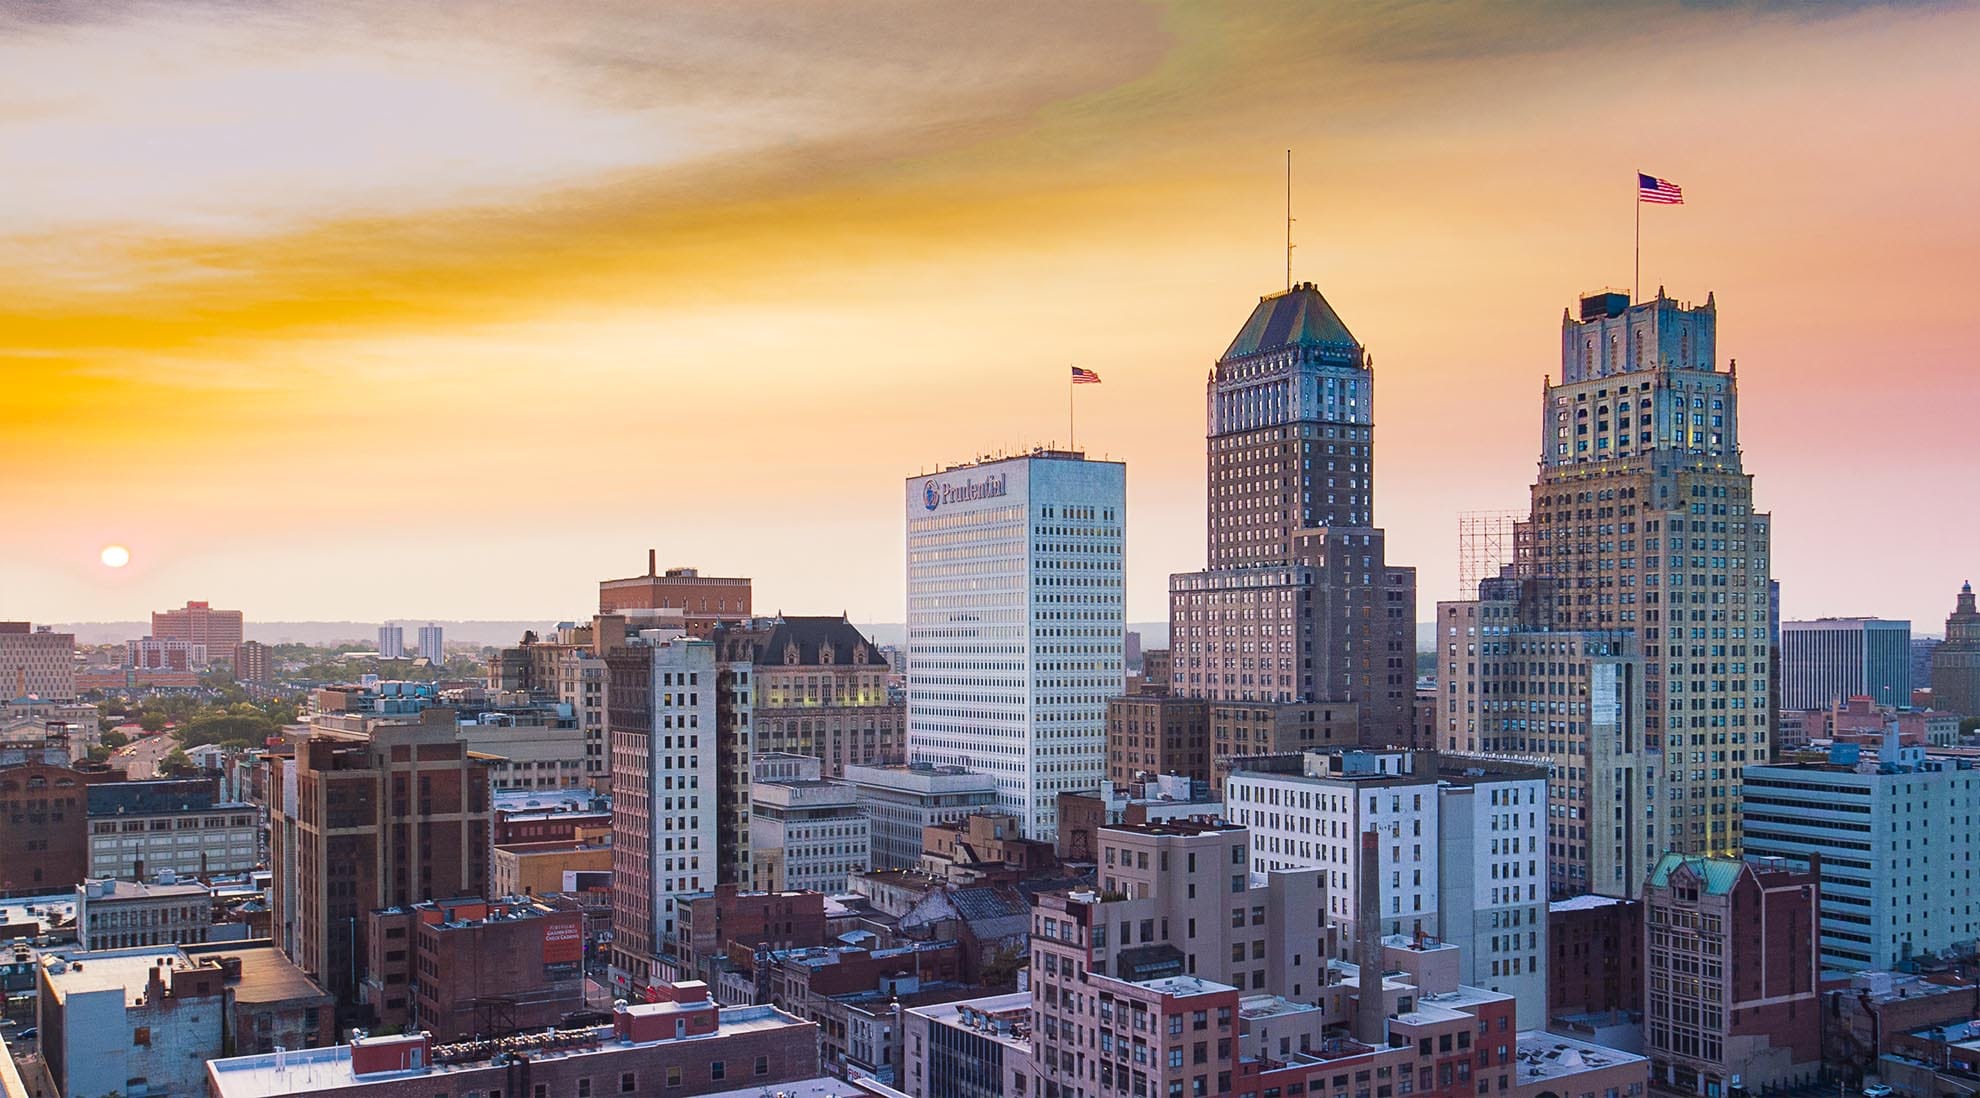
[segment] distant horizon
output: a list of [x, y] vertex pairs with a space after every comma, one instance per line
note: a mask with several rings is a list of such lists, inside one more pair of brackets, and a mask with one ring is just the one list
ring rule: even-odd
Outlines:
[[[13, 184], [0, 223], [0, 380], [0, 509], [20, 527], [0, 558], [0, 619], [121, 620], [202, 595], [272, 620], [394, 619], [408, 605], [454, 620], [498, 619], [516, 607], [593, 606], [597, 580], [643, 571], [646, 556], [755, 580], [758, 607], [866, 607], [878, 621], [905, 617], [902, 478], [971, 455], [1070, 439], [1127, 464], [1126, 615], [1164, 617], [1170, 576], [1205, 566], [1204, 376], [1261, 296], [1311, 280], [1374, 359], [1374, 523], [1386, 529], [1388, 561], [1418, 569], [1419, 619], [1458, 591], [1458, 516], [1526, 509], [1542, 442], [1540, 391], [1560, 369], [1560, 319], [1582, 292], [1606, 286], [1717, 304], [1719, 368], [1739, 362], [1741, 441], [1789, 618], [1868, 614], [1938, 624], [1980, 564], [1980, 509], [1956, 503], [1980, 471], [1973, 411], [1980, 317], [1969, 301], [1980, 245], [1971, 181], [1980, 174], [1980, 4], [1259, 4], [1220, 6], [1093, 0], [1075, 5], [629, 5], [580, 0], [549, 7], [109, 4], [78, 16], [0, 0], [0, 126]], [[1684, 205], [1637, 206], [1638, 169], [1681, 186]], [[1072, 392], [1068, 363], [1101, 375]]]

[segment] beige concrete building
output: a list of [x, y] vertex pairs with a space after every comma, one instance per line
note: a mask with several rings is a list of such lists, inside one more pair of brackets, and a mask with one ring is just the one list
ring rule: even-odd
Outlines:
[[544, 895], [550, 893], [581, 893], [587, 891], [587, 882], [598, 880], [594, 875], [603, 874], [608, 883], [612, 866], [612, 849], [609, 843], [577, 841], [550, 841], [499, 845], [492, 847], [491, 894], [500, 897]]
[[74, 638], [72, 634], [55, 632], [45, 626], [36, 629], [29, 622], [0, 622], [0, 700], [9, 701], [31, 699], [56, 702], [76, 697], [74, 662]]

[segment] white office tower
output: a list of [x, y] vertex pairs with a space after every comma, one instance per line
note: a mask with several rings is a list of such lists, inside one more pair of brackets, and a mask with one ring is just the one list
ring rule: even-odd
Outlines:
[[908, 634], [908, 746], [911, 760], [970, 767], [997, 780], [999, 808], [1017, 817], [1031, 839], [1055, 838], [1057, 793], [1097, 788], [1104, 777], [1105, 703], [1124, 689], [1124, 463], [1089, 460], [1080, 452], [1038, 450], [1021, 456], [950, 467], [935, 474], [909, 478], [905, 486]]
[[429, 624], [419, 628], [417, 635], [418, 656], [428, 660], [436, 666], [445, 663], [444, 642], [444, 629], [436, 624]]

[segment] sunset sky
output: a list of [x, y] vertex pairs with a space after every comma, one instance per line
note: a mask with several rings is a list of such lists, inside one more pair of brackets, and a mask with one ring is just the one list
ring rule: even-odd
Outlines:
[[[646, 557], [755, 578], [758, 609], [902, 618], [901, 479], [946, 461], [1065, 438], [1067, 363], [1103, 374], [1080, 392], [1080, 443], [1129, 464], [1129, 618], [1165, 618], [1167, 573], [1203, 566], [1203, 377], [1259, 296], [1283, 288], [1284, 151], [1295, 150], [1295, 278], [1316, 281], [1376, 360], [1377, 513], [1395, 559], [1421, 570], [1420, 618], [1456, 591], [1456, 515], [1522, 507], [1536, 467], [1540, 386], [1557, 361], [1561, 312], [1582, 290], [1630, 283], [1634, 170], [1677, 180], [1689, 204], [1643, 210], [1643, 290], [1719, 303], [1721, 353], [1739, 359], [1746, 466], [1777, 526], [1774, 565], [1789, 616], [1877, 613], [1937, 634], [1960, 580], [1980, 577], [1980, 306], [1980, 8], [1965, 4], [1127, 3], [229, 3], [0, 1], [0, 619], [123, 620], [191, 598], [245, 610], [248, 619], [577, 618], [595, 609], [597, 579], [643, 571]], [[131, 547], [127, 569], [98, 563], [110, 543]]]

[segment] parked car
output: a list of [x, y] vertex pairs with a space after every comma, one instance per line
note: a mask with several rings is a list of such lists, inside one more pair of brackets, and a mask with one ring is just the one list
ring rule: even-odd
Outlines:
[[20, 1031], [17, 1037], [20, 1040], [32, 1040], [38, 1037], [38, 1027], [30, 1027]]
[[1874, 1084], [1863, 1087], [1862, 1092], [1863, 1098], [1892, 1098], [1894, 1088], [1885, 1084]]

